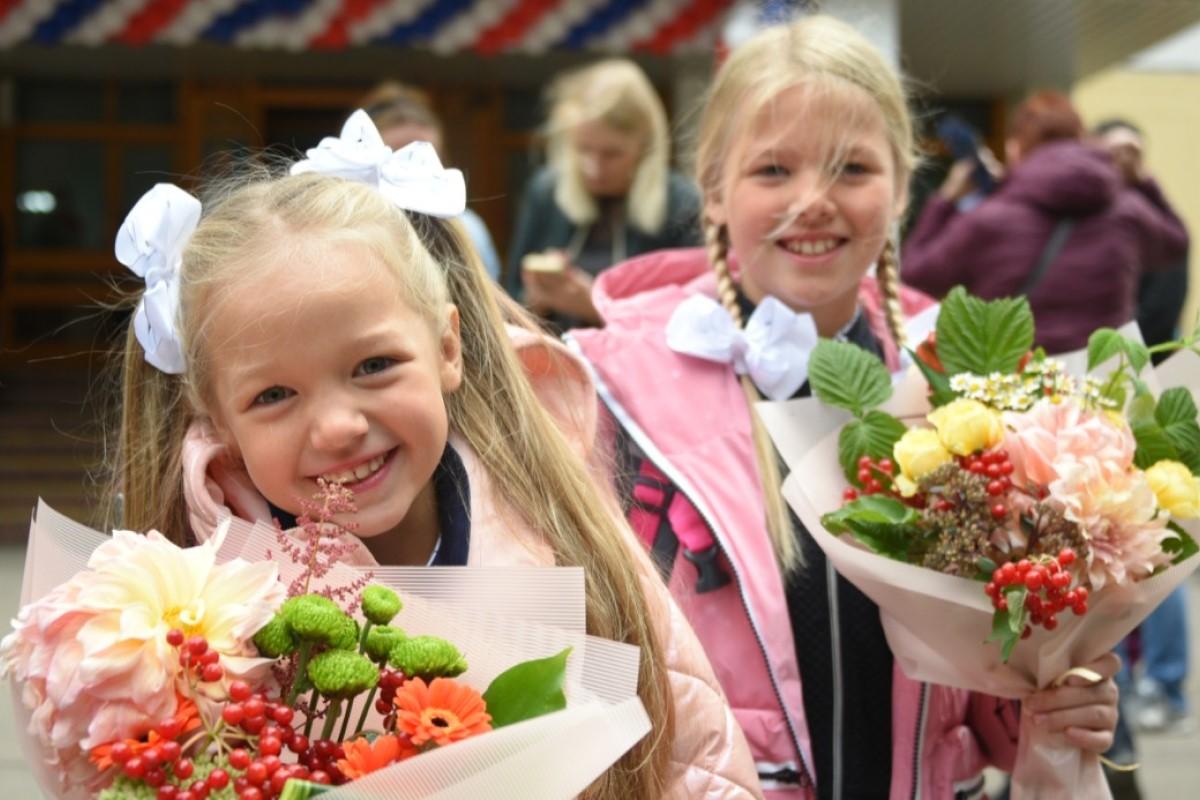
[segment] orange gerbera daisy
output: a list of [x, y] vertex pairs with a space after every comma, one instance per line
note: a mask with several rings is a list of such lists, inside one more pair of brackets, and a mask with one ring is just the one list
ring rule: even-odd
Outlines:
[[[202, 724], [197, 707], [193, 701], [177, 694], [177, 706], [172, 718], [179, 724], [180, 736], [196, 729]], [[133, 756], [137, 756], [151, 747], [159, 745], [166, 741], [157, 731], [152, 728], [139, 738], [122, 740], [130, 747]], [[112, 748], [119, 740], [94, 747], [89, 753], [89, 758], [101, 772], [115, 764], [111, 756]]]
[[421, 678], [413, 678], [405, 683], [396, 693], [394, 703], [397, 709], [397, 727], [399, 732], [408, 736], [416, 747], [431, 746], [442, 746], [491, 730], [491, 718], [486, 709], [486, 704], [479, 692], [450, 678], [436, 678], [427, 686]]
[[338, 760], [337, 767], [347, 778], [356, 779], [415, 754], [416, 750], [407, 742], [394, 735], [384, 735], [376, 738], [373, 742], [364, 737], [343, 743], [344, 758]]

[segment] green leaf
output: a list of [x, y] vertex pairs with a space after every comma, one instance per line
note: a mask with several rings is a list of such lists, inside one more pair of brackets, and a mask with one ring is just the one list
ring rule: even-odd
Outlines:
[[920, 538], [920, 532], [916, 525], [919, 516], [914, 509], [889, 496], [869, 495], [858, 499], [822, 517], [822, 523], [830, 533], [837, 535], [849, 533], [874, 553], [893, 559], [908, 562], [913, 546]]
[[976, 563], [978, 571], [976, 579], [986, 582], [990, 581], [998, 565], [990, 558], [986, 556], [981, 556]]
[[1033, 317], [1027, 299], [1013, 298], [985, 301], [971, 296], [960, 286], [954, 288], [942, 302], [937, 325], [937, 344], [939, 359], [949, 376], [963, 372], [985, 375], [998, 371], [1007, 373], [1015, 371], [1021, 359], [1033, 344], [1034, 332]]
[[561, 710], [567, 706], [563, 689], [567, 660], [572, 648], [568, 648], [551, 657], [523, 662], [503, 672], [493, 680], [483, 695], [494, 729]]
[[1178, 535], [1179, 539], [1170, 539], [1163, 541], [1162, 548], [1164, 552], [1173, 554], [1172, 565], [1180, 563], [1200, 551], [1200, 547], [1191, 535], [1174, 521], [1173, 521], [1168, 523], [1168, 528]]
[[1020, 639], [1027, 621], [1027, 613], [1024, 605], [1027, 590], [1023, 585], [1008, 587], [1004, 592], [1007, 602], [1007, 610], [994, 612], [992, 633], [987, 641], [998, 641], [1001, 645], [1002, 662], [1007, 662], [1015, 645]]
[[1100, 328], [1092, 333], [1088, 341], [1088, 364], [1087, 368], [1089, 372], [1093, 370], [1114, 356], [1125, 351], [1124, 338], [1115, 330], [1111, 328]]
[[279, 796], [279, 800], [306, 800], [333, 791], [333, 787], [293, 778], [285, 783], [283, 791]]
[[913, 350], [909, 349], [908, 351], [925, 378], [931, 390], [930, 397], [931, 404], [935, 407], [939, 407], [957, 399], [958, 395], [950, 389], [949, 378], [944, 374], [934, 369], [917, 356]]
[[875, 459], [892, 458], [894, 445], [907, 430], [903, 423], [894, 417], [881, 411], [874, 410], [869, 412], [861, 419], [851, 421], [844, 426], [839, 435], [839, 462], [848, 481], [861, 488], [861, 484], [857, 478], [858, 467], [857, 462], [864, 455], [868, 455]]
[[813, 350], [808, 367], [808, 379], [814, 394], [825, 403], [849, 410], [860, 418], [865, 411], [884, 402], [891, 396], [892, 388], [890, 374], [885, 366], [877, 357], [856, 345], [848, 343], [822, 339]]
[[1167, 437], [1178, 451], [1200, 451], [1200, 426], [1196, 422], [1197, 408], [1188, 390], [1180, 386], [1164, 391], [1159, 399], [1154, 414], [1156, 420], [1162, 428]]
[[1184, 450], [1179, 453], [1180, 461], [1186, 465], [1193, 475], [1200, 476], [1200, 450]]
[[1164, 427], [1173, 423], [1190, 422], [1195, 422], [1197, 418], [1197, 408], [1189, 391], [1182, 387], [1174, 387], [1163, 392], [1158, 401], [1155, 411], [1155, 417]]
[[1179, 453], [1161, 426], [1154, 422], [1143, 422], [1131, 425], [1131, 429], [1137, 444], [1134, 460], [1135, 465], [1141, 469], [1145, 470], [1162, 460], [1179, 460]]
[[1146, 365], [1150, 359], [1150, 354], [1145, 345], [1139, 342], [1127, 338], [1123, 339], [1125, 352], [1131, 363], [1135, 375], [1139, 373]]

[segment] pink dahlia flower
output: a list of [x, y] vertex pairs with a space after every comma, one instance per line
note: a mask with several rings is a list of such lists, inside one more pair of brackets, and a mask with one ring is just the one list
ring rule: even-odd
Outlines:
[[1057, 403], [1042, 401], [1026, 413], [1005, 413], [1006, 436], [1003, 444], [1014, 466], [1013, 481], [1019, 487], [1046, 487], [1051, 501], [1061, 507], [1066, 518], [1078, 524], [1089, 541], [1090, 551], [1087, 566], [1093, 588], [1100, 589], [1108, 582], [1122, 583], [1148, 576], [1156, 567], [1169, 561], [1169, 556], [1162, 551], [1161, 542], [1174, 535], [1165, 527], [1169, 517], [1160, 510], [1154, 493], [1142, 472], [1132, 465], [1137, 443], [1125, 422], [1088, 410], [1071, 401]]
[[166, 643], [166, 633], [173, 628], [206, 638], [211, 648], [220, 652], [228, 680], [267, 670], [270, 661], [258, 657], [250, 638], [269, 620], [286, 597], [274, 563], [215, 562], [222, 535], [198, 547], [180, 548], [156, 532], [145, 535], [119, 530], [90, 557], [87, 569], [21, 610], [12, 631], [0, 644], [0, 675], [11, 677], [21, 686], [23, 703], [31, 712], [28, 730], [53, 764], [61, 761], [65, 772], [77, 765], [79, 754], [116, 739], [135, 738], [176, 711], [176, 687], [184, 685], [177, 650]]

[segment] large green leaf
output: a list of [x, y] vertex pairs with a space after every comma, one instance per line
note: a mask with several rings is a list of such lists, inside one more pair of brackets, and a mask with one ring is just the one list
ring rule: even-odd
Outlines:
[[844, 425], [839, 435], [839, 462], [848, 481], [857, 486], [862, 486], [857, 477], [858, 468], [857, 461], [864, 455], [868, 455], [875, 459], [892, 458], [894, 445], [907, 430], [905, 425], [893, 416], [878, 410], [871, 410], [860, 420], [852, 420]]
[[991, 301], [984, 301], [971, 296], [961, 286], [953, 288], [942, 304], [937, 325], [937, 346], [939, 358], [948, 376], [964, 372], [986, 375], [996, 371], [1006, 373], [1015, 371], [1022, 357], [1032, 347], [1034, 335], [1033, 315], [1025, 298], [1008, 298]]
[[1196, 422], [1197, 408], [1189, 391], [1181, 386], [1165, 390], [1159, 399], [1155, 411], [1155, 419], [1162, 428], [1167, 437], [1178, 451], [1200, 451], [1200, 426]]
[[572, 649], [568, 648], [553, 656], [520, 663], [497, 676], [483, 694], [494, 729], [566, 708], [566, 700], [563, 690], [567, 659]]
[[850, 533], [876, 554], [902, 561], [908, 561], [915, 541], [921, 536], [916, 524], [919, 516], [914, 509], [889, 496], [881, 495], [868, 495], [860, 498], [822, 517], [822, 523], [827, 530], [836, 535]]
[[813, 350], [808, 366], [809, 382], [814, 394], [825, 403], [849, 410], [857, 416], [862, 416], [865, 411], [881, 404], [891, 396], [892, 390], [890, 375], [885, 365], [874, 355], [853, 344], [822, 339]]
[[1168, 527], [1180, 538], [1164, 540], [1162, 544], [1163, 551], [1173, 555], [1171, 564], [1178, 564], [1200, 551], [1200, 547], [1191, 535], [1174, 521], [1168, 523]]
[[1179, 453], [1161, 426], [1154, 422], [1143, 422], [1130, 426], [1137, 444], [1134, 460], [1135, 465], [1141, 469], [1145, 470], [1162, 460], [1179, 460]]

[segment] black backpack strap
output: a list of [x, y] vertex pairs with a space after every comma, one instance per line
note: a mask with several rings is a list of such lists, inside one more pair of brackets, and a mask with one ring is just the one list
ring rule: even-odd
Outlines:
[[1057, 256], [1068, 238], [1075, 224], [1075, 220], [1068, 218], [1061, 220], [1056, 224], [1033, 269], [1029, 274], [1018, 291], [1019, 295], [1027, 296], [1038, 286], [1051, 264]]

